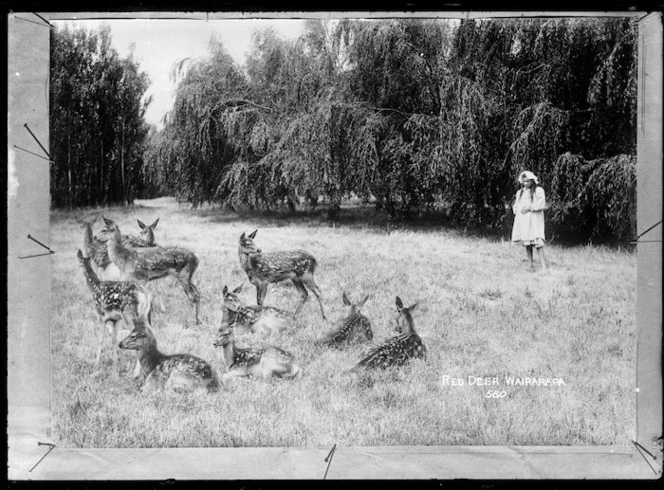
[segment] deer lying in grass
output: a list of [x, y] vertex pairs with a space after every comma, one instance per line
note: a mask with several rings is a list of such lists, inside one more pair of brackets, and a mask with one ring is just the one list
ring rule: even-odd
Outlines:
[[352, 303], [344, 292], [342, 298], [345, 305], [349, 307], [347, 315], [342, 319], [337, 321], [331, 329], [323, 333], [315, 342], [320, 345], [340, 345], [346, 343], [359, 342], [373, 339], [373, 335], [370, 322], [367, 317], [361, 314], [360, 310], [370, 296], [367, 295], [357, 303]]
[[198, 266], [199, 261], [195, 254], [187, 249], [175, 247], [163, 247], [131, 248], [123, 245], [121, 232], [116, 223], [107, 218], [103, 217], [105, 226], [99, 234], [99, 239], [107, 243], [109, 259], [115, 264], [125, 277], [144, 285], [151, 281], [169, 276], [174, 277], [181, 285], [190, 302], [195, 308], [196, 324], [200, 324], [199, 315], [200, 293], [192, 281], [192, 277]]
[[426, 358], [426, 349], [420, 337], [416, 332], [414, 328], [414, 324], [411, 313], [417, 304], [414, 304], [407, 308], [403, 307], [401, 299], [396, 296], [397, 316], [395, 330], [401, 335], [385, 340], [383, 343], [372, 349], [357, 362], [350, 370], [356, 369], [362, 366], [370, 368], [386, 368], [390, 366], [402, 366], [414, 358]]
[[263, 254], [260, 249], [255, 246], [253, 240], [258, 230], [247, 236], [243, 232], [239, 241], [239, 257], [240, 265], [246, 273], [250, 282], [257, 288], [257, 304], [262, 307], [267, 290], [269, 284], [287, 279], [291, 280], [300, 294], [300, 302], [295, 312], [294, 316], [298, 315], [308, 296], [307, 287], [311, 290], [318, 299], [323, 319], [326, 319], [322, 299], [322, 295], [314, 280], [314, 274], [317, 264], [316, 259], [310, 254], [304, 251], [277, 251]]
[[301, 376], [301, 370], [290, 353], [277, 347], [271, 346], [264, 348], [240, 348], [235, 345], [233, 330], [227, 325], [222, 325], [217, 332], [218, 336], [213, 346], [222, 348], [222, 356], [228, 371], [221, 378], [240, 377], [271, 378], [269, 377], [290, 378]]
[[82, 270], [89, 290], [92, 296], [95, 310], [101, 322], [98, 334], [98, 344], [95, 364], [99, 364], [105, 335], [105, 328], [111, 333], [114, 358], [117, 363], [117, 352], [115, 348], [118, 330], [117, 323], [121, 318], [131, 330], [140, 317], [145, 321], [150, 321], [151, 303], [151, 297], [144, 288], [132, 282], [108, 281], [100, 281], [91, 264], [90, 257], [84, 257], [79, 248], [77, 255], [79, 265]]
[[[96, 221], [99, 216], [95, 214], [92, 218], [86, 219], [76, 216], [75, 219], [81, 225], [84, 230], [83, 246], [86, 256], [92, 258], [92, 264], [98, 276], [103, 279], [119, 279], [121, 274], [117, 267], [111, 261], [108, 255], [106, 243], [93, 235], [92, 226]], [[125, 247], [141, 248], [157, 246], [155, 242], [154, 229], [157, 225], [159, 218], [153, 224], [147, 226], [139, 220], [137, 221], [141, 230], [139, 237], [124, 235], [122, 241]]]
[[137, 350], [140, 366], [140, 379], [143, 391], [153, 388], [174, 392], [214, 392], [219, 390], [221, 385], [211, 366], [205, 361], [193, 355], [185, 354], [166, 355], [159, 351], [156, 340], [152, 331], [146, 323], [139, 321], [129, 335], [119, 343], [120, 349]]
[[287, 329], [292, 326], [290, 314], [282, 310], [268, 306], [247, 306], [238, 295], [242, 289], [242, 284], [232, 291], [228, 290], [228, 286], [224, 286], [223, 293], [223, 308], [222, 325], [227, 325], [230, 327], [241, 327], [249, 330], [253, 333], [260, 333], [265, 334], [278, 333]]

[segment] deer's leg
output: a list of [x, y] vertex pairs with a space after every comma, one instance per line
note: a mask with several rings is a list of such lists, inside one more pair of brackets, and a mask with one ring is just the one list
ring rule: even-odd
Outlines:
[[257, 289], [257, 305], [262, 306], [267, 293], [268, 283], [266, 282], [262, 282], [260, 283], [256, 283], [255, 285]]
[[96, 366], [100, 364], [102, 350], [107, 327], [108, 327], [108, 322], [102, 318], [100, 327], [98, 330], [98, 342], [96, 355], [95, 362]]
[[301, 279], [304, 284], [312, 291], [318, 300], [322, 315], [323, 319], [326, 319], [326, 317], [322, 301], [322, 294], [320, 290], [314, 281], [313, 274], [308, 273], [303, 275]]
[[185, 268], [181, 273], [177, 275], [177, 280], [181, 285], [190, 302], [195, 308], [195, 321], [197, 325], [200, 324], [199, 315], [199, 308], [200, 294], [198, 290], [195, 285], [191, 281], [191, 277]]
[[111, 321], [111, 331], [110, 329], [111, 336], [111, 344], [113, 352], [113, 357], [115, 365], [119, 368], [118, 341], [117, 337], [118, 331], [118, 326], [117, 321]]
[[222, 379], [226, 379], [234, 377], [245, 377], [249, 375], [249, 374], [246, 369], [242, 369], [238, 368], [239, 369], [234, 369], [227, 372], [222, 375]]
[[300, 294], [300, 302], [294, 314], [294, 317], [298, 316], [300, 312], [308, 297], [308, 293], [302, 282], [299, 278], [293, 278], [293, 283], [296, 288]]
[[194, 284], [190, 282], [190, 286], [193, 294], [194, 300], [193, 300], [195, 311], [195, 321], [197, 325], [200, 324], [199, 316], [200, 294], [197, 288]]

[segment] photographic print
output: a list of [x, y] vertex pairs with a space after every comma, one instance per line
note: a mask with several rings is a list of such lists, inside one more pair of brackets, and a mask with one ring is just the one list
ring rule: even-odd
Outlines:
[[513, 447], [632, 447], [637, 437], [637, 237], [650, 223], [637, 222], [637, 137], [639, 125], [639, 17], [633, 15], [561, 17], [485, 16], [474, 18], [394, 16], [368, 18], [50, 19], [48, 102], [49, 214], [50, 280], [50, 439], [59, 449], [254, 448], [322, 449], [374, 447], [389, 452], [410, 448]]

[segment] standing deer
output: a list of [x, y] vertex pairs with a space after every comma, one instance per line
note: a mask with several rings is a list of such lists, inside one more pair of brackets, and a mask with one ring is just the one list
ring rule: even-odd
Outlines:
[[426, 358], [426, 349], [420, 337], [416, 332], [414, 328], [414, 324], [411, 313], [417, 304], [414, 304], [407, 308], [403, 307], [401, 299], [396, 296], [397, 316], [395, 330], [401, 335], [385, 340], [383, 343], [372, 349], [357, 362], [350, 370], [354, 370], [362, 366], [370, 368], [386, 368], [390, 366], [402, 366], [408, 362], [413, 358]]
[[[96, 221], [99, 216], [95, 214], [92, 218], [84, 219], [78, 216], [74, 217], [84, 230], [83, 246], [86, 256], [92, 258], [92, 264], [98, 276], [102, 279], [119, 279], [121, 274], [117, 267], [111, 261], [108, 255], [106, 243], [93, 235], [92, 226]], [[140, 248], [157, 246], [155, 242], [154, 233], [154, 229], [159, 221], [159, 217], [152, 225], [147, 226], [139, 220], [137, 221], [141, 230], [139, 237], [124, 235], [121, 240], [126, 247]]]
[[336, 323], [331, 329], [323, 333], [315, 342], [320, 345], [340, 345], [346, 343], [359, 342], [373, 339], [373, 335], [370, 322], [367, 317], [361, 314], [360, 310], [370, 296], [367, 295], [357, 303], [352, 303], [344, 292], [342, 298], [345, 305], [349, 307], [347, 315]]
[[277, 251], [263, 254], [260, 249], [255, 246], [253, 239], [258, 231], [256, 230], [247, 237], [243, 231], [239, 241], [239, 263], [246, 273], [249, 280], [257, 288], [257, 304], [262, 307], [267, 291], [268, 284], [291, 278], [294, 285], [300, 294], [300, 302], [293, 316], [297, 316], [307, 299], [308, 293], [305, 286], [311, 290], [318, 299], [323, 319], [326, 319], [322, 299], [322, 295], [314, 280], [314, 274], [317, 264], [316, 259], [310, 254], [304, 251]]
[[233, 329], [223, 324], [217, 331], [218, 336], [213, 346], [222, 348], [222, 356], [228, 371], [221, 378], [238, 377], [246, 377], [269, 378], [273, 376], [281, 378], [292, 378], [301, 376], [301, 369], [294, 361], [292, 354], [277, 347], [271, 346], [264, 348], [240, 348], [235, 345]]
[[105, 226], [99, 234], [99, 239], [107, 243], [109, 258], [115, 264], [125, 277], [145, 285], [150, 281], [169, 276], [174, 277], [181, 285], [190, 302], [195, 308], [196, 324], [200, 324], [199, 315], [200, 293], [192, 281], [192, 277], [198, 266], [199, 261], [194, 253], [184, 248], [171, 247], [130, 248], [123, 245], [120, 230], [116, 223], [107, 218], [103, 217]]
[[121, 349], [137, 350], [140, 364], [140, 376], [143, 391], [153, 388], [174, 392], [213, 392], [218, 391], [221, 385], [209, 363], [193, 355], [185, 354], [166, 355], [159, 351], [156, 340], [152, 331], [146, 323], [139, 321], [129, 335], [118, 344]]
[[[151, 302], [150, 296], [144, 288], [132, 282], [106, 281], [100, 281], [91, 264], [90, 257], [84, 257], [79, 248], [77, 255], [79, 265], [82, 270], [89, 290], [92, 296], [95, 310], [101, 323], [98, 333], [98, 344], [95, 364], [99, 364], [105, 335], [105, 328], [111, 333], [113, 347], [117, 344], [117, 322], [122, 318], [128, 328], [132, 329], [139, 318], [150, 321]], [[117, 352], [114, 347], [114, 357], [117, 362]]]
[[232, 328], [238, 326], [248, 329], [253, 333], [261, 333], [265, 334], [278, 333], [290, 327], [291, 323], [290, 314], [282, 310], [269, 306], [247, 306], [238, 295], [242, 289], [242, 284], [231, 292], [226, 285], [223, 290], [223, 308], [222, 325], [227, 325]]

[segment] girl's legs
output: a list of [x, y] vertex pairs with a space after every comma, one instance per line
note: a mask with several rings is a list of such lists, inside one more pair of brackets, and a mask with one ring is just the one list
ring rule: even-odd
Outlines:
[[529, 262], [531, 269], [533, 268], [533, 246], [531, 245], [526, 245], [526, 251]]
[[538, 257], [540, 261], [542, 269], [542, 271], [546, 271], [546, 265], [544, 255], [544, 247], [541, 247], [537, 248]]

